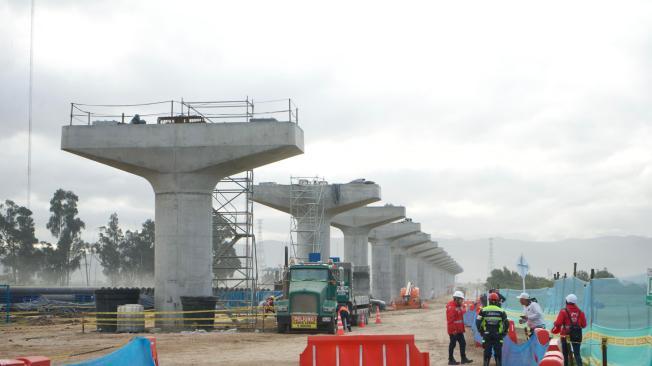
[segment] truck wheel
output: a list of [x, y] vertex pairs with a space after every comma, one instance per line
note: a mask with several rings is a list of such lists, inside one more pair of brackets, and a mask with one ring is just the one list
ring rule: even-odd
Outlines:
[[337, 317], [333, 317], [327, 331], [329, 334], [336, 335], [337, 333], [337, 321], [335, 318]]

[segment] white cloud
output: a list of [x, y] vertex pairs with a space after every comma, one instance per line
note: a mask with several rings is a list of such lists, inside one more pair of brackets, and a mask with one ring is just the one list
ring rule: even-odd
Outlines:
[[[651, 54], [652, 4], [644, 1], [609, 2], [595, 1], [528, 3], [513, 1], [499, 3], [414, 2], [409, 4], [374, 2], [333, 2], [325, 5], [303, 2], [250, 2], [232, 3], [189, 1], [180, 9], [177, 3], [161, 1], [36, 2], [34, 124], [34, 206], [39, 224], [45, 222], [49, 197], [56, 188], [72, 189], [81, 196], [80, 210], [90, 229], [103, 225], [110, 213], [117, 210], [124, 224], [134, 227], [153, 215], [153, 195], [146, 181], [58, 150], [60, 125], [66, 123], [70, 101], [118, 103], [173, 99], [224, 99], [249, 95], [261, 100], [290, 96], [297, 101], [306, 138], [306, 155], [258, 169], [257, 179], [287, 182], [290, 175], [320, 175], [335, 183], [365, 176], [381, 184], [385, 201], [406, 205], [410, 216], [433, 235], [469, 237], [510, 236], [544, 239], [619, 234], [652, 235], [648, 220], [652, 198], [652, 111], [648, 101], [652, 90]], [[2, 172], [0, 198], [24, 198], [28, 20], [29, 9], [22, 2], [0, 4], [0, 77]], [[257, 208], [271, 239], [287, 238], [289, 217], [271, 210]], [[193, 16], [178, 16], [188, 10]]]

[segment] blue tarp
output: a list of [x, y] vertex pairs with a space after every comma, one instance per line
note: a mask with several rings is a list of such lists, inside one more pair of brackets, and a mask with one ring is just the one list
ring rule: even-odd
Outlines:
[[[505, 337], [502, 352], [502, 360], [504, 366], [538, 366], [538, 360], [541, 360], [547, 348], [547, 345], [541, 345], [535, 337], [530, 338], [527, 342], [521, 344], [517, 344], [511, 341], [510, 337]], [[475, 324], [476, 313], [472, 311], [468, 311], [464, 313], [464, 321], [465, 325], [471, 328], [473, 335], [475, 341], [481, 343], [482, 338]]]
[[117, 350], [107, 355], [96, 359], [70, 365], [71, 366], [143, 366], [156, 366], [152, 356], [150, 342], [148, 339], [141, 337], [136, 337], [129, 342], [129, 343]]

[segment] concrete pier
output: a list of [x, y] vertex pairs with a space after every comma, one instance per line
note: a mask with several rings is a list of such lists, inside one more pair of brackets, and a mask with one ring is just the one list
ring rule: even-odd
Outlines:
[[334, 217], [331, 222], [331, 225], [342, 230], [344, 237], [344, 254], [343, 261], [350, 262], [354, 265], [354, 288], [358, 289], [359, 293], [370, 293], [370, 270], [368, 258], [369, 244], [369, 234], [372, 229], [392, 222], [405, 217], [405, 207], [400, 206], [384, 205], [386, 206], [368, 207], [363, 207], [348, 211]]
[[145, 178], [152, 185], [155, 195], [155, 306], [158, 311], [181, 311], [180, 296], [208, 296], [212, 294], [212, 192], [216, 184], [221, 178], [294, 156], [303, 153], [303, 131], [294, 123], [270, 122], [243, 123], [198, 123], [139, 125], [65, 126], [62, 131], [61, 148], [66, 151]]
[[[296, 257], [306, 260], [313, 247], [319, 247], [322, 259], [327, 260], [330, 256], [330, 231], [331, 221], [335, 216], [380, 200], [381, 196], [380, 186], [370, 182], [354, 182], [344, 184], [325, 184], [321, 186], [315, 185], [316, 188], [322, 189], [322, 199], [319, 210], [323, 210], [323, 220], [320, 226], [319, 243], [309, 243], [299, 234], [298, 252]], [[291, 214], [291, 186], [273, 183], [262, 183], [254, 186], [253, 201], [286, 213]]]
[[[398, 296], [401, 288], [407, 284], [407, 281], [412, 281], [416, 282], [416, 262], [413, 261], [413, 256], [408, 255], [407, 250], [421, 244], [428, 243], [432, 243], [429, 235], [422, 232], [419, 232], [396, 239], [391, 242], [393, 258], [392, 287], [391, 297], [394, 298]], [[408, 257], [410, 258], [410, 263], [406, 262]]]
[[371, 231], [369, 235], [369, 240], [372, 246], [371, 262], [372, 278], [372, 295], [376, 298], [389, 302], [392, 297], [394, 262], [394, 258], [391, 245], [393, 241], [420, 231], [420, 224], [409, 221], [387, 224], [376, 228]]

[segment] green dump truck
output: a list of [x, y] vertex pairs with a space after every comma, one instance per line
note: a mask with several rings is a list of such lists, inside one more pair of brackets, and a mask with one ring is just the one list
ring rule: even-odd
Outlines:
[[347, 305], [351, 311], [352, 320], [354, 325], [360, 319], [368, 317], [369, 307], [368, 296], [366, 302], [361, 298], [354, 296], [351, 286], [352, 271], [350, 263], [322, 263], [318, 262], [291, 264], [284, 272], [283, 299], [276, 301], [275, 308], [278, 332], [305, 331], [335, 333], [337, 329], [337, 309], [339, 304]]

